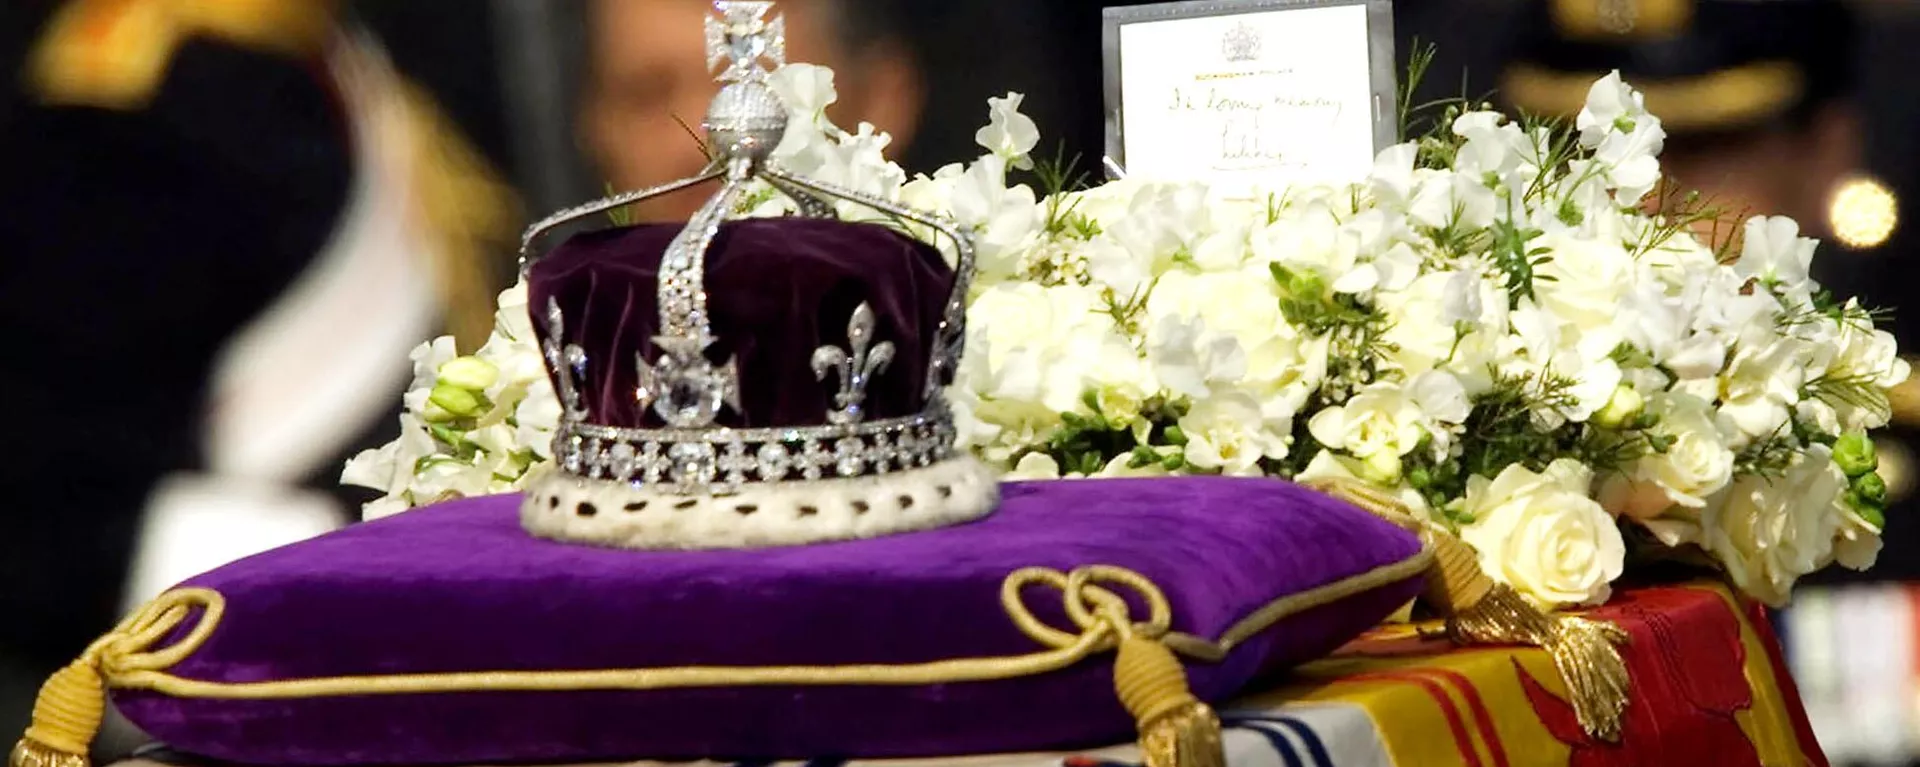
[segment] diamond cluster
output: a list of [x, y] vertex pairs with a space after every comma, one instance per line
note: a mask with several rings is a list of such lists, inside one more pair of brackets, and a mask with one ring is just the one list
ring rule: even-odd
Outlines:
[[950, 418], [923, 415], [857, 425], [767, 429], [647, 430], [584, 424], [564, 426], [554, 443], [555, 460], [565, 471], [581, 477], [630, 483], [635, 489], [662, 488], [681, 495], [698, 494], [728, 495], [749, 484], [799, 480], [848, 479], [887, 474], [929, 466], [955, 456], [955, 434]]
[[[784, 23], [765, 0], [717, 0], [706, 26], [710, 67], [721, 67], [721, 86], [706, 117], [710, 144], [718, 156], [699, 176], [611, 197], [556, 213], [531, 227], [521, 241], [522, 274], [529, 277], [537, 260], [533, 247], [540, 237], [581, 218], [715, 180], [723, 185], [667, 247], [658, 276], [659, 334], [651, 339], [658, 352], [636, 356], [636, 401], [667, 424], [659, 430], [595, 425], [586, 400], [589, 360], [578, 345], [568, 343], [560, 307], [551, 297], [544, 308], [549, 323], [542, 347], [564, 408], [553, 452], [562, 469], [580, 478], [627, 482], [637, 487], [670, 489], [680, 495], [732, 493], [749, 484], [858, 478], [911, 470], [956, 457], [954, 427], [940, 390], [956, 369], [964, 344], [965, 301], [974, 271], [975, 249], [971, 236], [946, 217], [906, 208], [897, 202], [785, 172], [768, 158], [784, 131], [786, 110], [766, 84], [770, 69], [785, 62]], [[739, 367], [732, 360], [716, 365], [706, 357], [713, 343], [704, 282], [706, 255], [721, 228], [756, 179], [795, 200], [808, 217], [833, 217], [835, 201], [854, 203], [933, 230], [955, 243], [955, 275], [939, 327], [932, 332], [922, 413], [907, 418], [865, 422], [867, 386], [886, 371], [894, 355], [894, 344], [878, 338], [874, 312], [863, 303], [849, 320], [847, 348], [821, 347], [810, 358], [814, 374], [823, 384], [833, 377], [837, 390], [821, 424], [734, 430], [718, 424], [725, 409], [742, 416]]]

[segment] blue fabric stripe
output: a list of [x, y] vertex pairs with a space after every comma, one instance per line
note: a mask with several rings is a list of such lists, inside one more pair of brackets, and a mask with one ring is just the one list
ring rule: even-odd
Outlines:
[[1258, 733], [1267, 739], [1287, 767], [1306, 767], [1289, 739], [1281, 731], [1261, 725], [1266, 721], [1255, 719], [1241, 719], [1232, 722], [1242, 728]]
[[1283, 716], [1276, 719], [1280, 724], [1289, 728], [1303, 741], [1316, 767], [1334, 767], [1332, 759], [1322, 740], [1312, 728], [1302, 721], [1292, 716]]
[[1314, 767], [1335, 767], [1322, 739], [1307, 724], [1290, 715], [1236, 714], [1224, 719], [1224, 723], [1258, 731], [1267, 736], [1282, 753], [1289, 767], [1304, 767], [1292, 743], [1277, 731], [1263, 725], [1278, 725], [1300, 738]]

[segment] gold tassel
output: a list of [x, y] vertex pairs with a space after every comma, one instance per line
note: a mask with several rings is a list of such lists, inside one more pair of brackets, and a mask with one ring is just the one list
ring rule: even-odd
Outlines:
[[1585, 733], [1609, 742], [1618, 741], [1630, 691], [1630, 675], [1616, 645], [1627, 643], [1630, 635], [1615, 625], [1566, 614], [1543, 612], [1506, 584], [1495, 581], [1481, 569], [1476, 551], [1456, 536], [1420, 524], [1400, 501], [1358, 480], [1323, 478], [1301, 484], [1342, 499], [1405, 528], [1419, 530], [1434, 552], [1434, 562], [1422, 600], [1447, 617], [1447, 636], [1462, 644], [1521, 644], [1540, 647], [1548, 652], [1567, 687], [1577, 717]]
[[90, 746], [102, 723], [105, 704], [105, 689], [100, 673], [89, 660], [81, 660], [70, 665], [53, 675], [41, 689], [32, 713], [32, 721], [24, 736], [10, 753], [9, 767], [87, 767]]
[[1191, 694], [1182, 665], [1166, 645], [1135, 635], [1122, 639], [1115, 664], [1115, 683], [1122, 703], [1137, 720], [1142, 759], [1146, 767], [1224, 767], [1225, 760], [1220, 721], [1212, 709]]
[[1456, 642], [1483, 644], [1524, 644], [1546, 649], [1568, 689], [1570, 702], [1582, 727], [1591, 736], [1615, 743], [1621, 735], [1621, 723], [1629, 698], [1630, 674], [1616, 646], [1627, 642], [1630, 635], [1615, 625], [1571, 615], [1543, 612], [1510, 587], [1494, 581], [1480, 570], [1472, 548], [1452, 535], [1432, 533], [1437, 565], [1426, 594], [1431, 604], [1447, 613], [1447, 629]]

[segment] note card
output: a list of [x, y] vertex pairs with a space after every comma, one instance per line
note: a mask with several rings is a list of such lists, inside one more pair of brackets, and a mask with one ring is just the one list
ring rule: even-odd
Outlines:
[[1105, 47], [1109, 172], [1147, 181], [1204, 181], [1232, 196], [1250, 196], [1298, 183], [1345, 183], [1365, 179], [1376, 153], [1397, 140], [1393, 43], [1390, 0], [1205, 0], [1107, 9]]

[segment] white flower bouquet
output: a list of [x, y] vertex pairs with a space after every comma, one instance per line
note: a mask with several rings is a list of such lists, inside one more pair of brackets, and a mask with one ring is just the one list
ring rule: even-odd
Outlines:
[[[1019, 479], [1195, 474], [1360, 478], [1473, 545], [1485, 573], [1546, 607], [1602, 602], [1634, 553], [1704, 555], [1754, 598], [1780, 605], [1798, 577], [1834, 563], [1865, 569], [1879, 552], [1886, 492], [1867, 432], [1889, 421], [1888, 391], [1910, 374], [1872, 312], [1821, 292], [1808, 273], [1815, 245], [1787, 218], [1746, 220], [1738, 252], [1715, 251], [1694, 234], [1717, 219], [1699, 200], [1665, 193], [1658, 158], [1665, 132], [1617, 74], [1598, 81], [1572, 127], [1450, 106], [1429, 135], [1380, 152], [1370, 179], [1346, 186], [1292, 186], [1252, 199], [1226, 199], [1204, 185], [1117, 182], [1074, 192], [1064, 170], [1031, 158], [1040, 136], [1015, 95], [992, 100], [980, 159], [912, 179], [881, 155], [890, 139], [866, 124], [849, 134], [828, 122], [832, 72], [793, 64], [774, 76], [795, 117], [776, 158], [797, 172], [948, 215], [978, 233], [981, 270], [969, 312], [969, 353], [950, 393], [964, 445]], [[454, 497], [513, 491], [549, 454], [557, 413], [518, 287], [503, 294], [496, 336], [473, 357], [456, 357], [448, 338], [420, 348], [400, 440], [351, 461], [342, 480], [386, 492], [365, 511], [372, 517]], [[789, 202], [768, 190], [746, 204], [754, 215], [790, 214]]]

